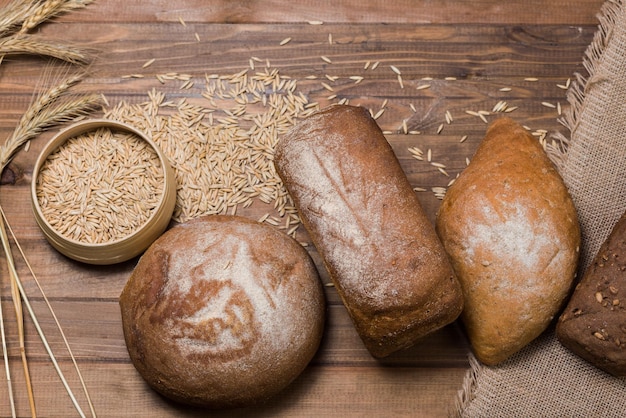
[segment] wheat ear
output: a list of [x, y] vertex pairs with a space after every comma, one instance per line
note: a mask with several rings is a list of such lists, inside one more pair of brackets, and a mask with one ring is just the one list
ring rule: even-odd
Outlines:
[[87, 6], [93, 0], [48, 0], [38, 5], [23, 21], [19, 33], [25, 33], [45, 21], [57, 15]]
[[81, 49], [72, 47], [65, 44], [49, 40], [36, 36], [26, 34], [17, 36], [6, 36], [0, 39], [0, 55], [22, 55], [26, 54], [47, 56], [67, 62], [71, 64], [82, 65], [86, 64], [90, 61], [90, 57]]
[[0, 9], [0, 37], [13, 32], [19, 29], [25, 19], [32, 13], [36, 6], [37, 2], [36, 0], [14, 0]]
[[51, 126], [85, 115], [100, 105], [101, 101], [101, 95], [95, 94], [81, 95], [67, 98], [63, 98], [71, 87], [79, 82], [82, 78], [83, 74], [77, 74], [68, 77], [56, 86], [40, 95], [23, 115], [12, 135], [0, 149], [0, 173], [21, 146]]

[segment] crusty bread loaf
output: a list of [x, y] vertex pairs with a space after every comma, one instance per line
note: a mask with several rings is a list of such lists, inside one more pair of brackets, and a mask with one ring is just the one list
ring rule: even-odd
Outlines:
[[277, 146], [275, 156], [276, 169], [294, 200], [303, 223], [310, 235], [365, 345], [372, 355], [379, 358], [412, 345], [419, 338], [454, 321], [462, 310], [462, 295], [450, 263], [432, 225], [426, 217], [412, 188], [384, 135], [365, 109], [353, 106], [335, 105], [306, 118], [282, 137]]
[[307, 252], [295, 241], [272, 227], [239, 217], [215, 215], [202, 218], [174, 227], [152, 244], [139, 261], [121, 294], [120, 301], [125, 340], [133, 364], [150, 386], [165, 396], [182, 403], [215, 408], [250, 406], [264, 401], [281, 391], [302, 372], [318, 348], [324, 327], [325, 305], [322, 287], [315, 267]]
[[626, 213], [624, 213], [600, 248], [594, 260], [577, 286], [566, 308], [559, 319], [556, 330], [557, 337], [561, 343], [582, 358], [599, 368], [615, 376], [626, 376]]
[[437, 214], [436, 226], [463, 288], [465, 303], [462, 319], [476, 357], [484, 363], [490, 365], [498, 364], [508, 358], [542, 333], [562, 307], [573, 283], [579, 255], [580, 231], [576, 211], [563, 181], [541, 146], [524, 128], [509, 118], [500, 118], [493, 122], [468, 166], [448, 190]]

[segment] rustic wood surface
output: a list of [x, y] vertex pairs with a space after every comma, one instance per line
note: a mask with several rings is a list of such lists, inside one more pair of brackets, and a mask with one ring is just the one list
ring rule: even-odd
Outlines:
[[[507, 113], [539, 136], [543, 131], [567, 133], [558, 121], [560, 109], [567, 109], [565, 85], [578, 72], [584, 72], [582, 57], [595, 32], [602, 0], [450, 1], [251, 1], [159, 0], [135, 2], [97, 0], [84, 10], [61, 16], [35, 29], [38, 34], [90, 48], [95, 57], [89, 77], [80, 88], [105, 94], [110, 103], [144, 101], [153, 87], [172, 97], [200, 98], [201, 88], [180, 89], [180, 83], [160, 83], [154, 75], [169, 72], [188, 73], [200, 82], [206, 74], [232, 74], [247, 68], [252, 55], [268, 61], [284, 75], [299, 80], [299, 90], [322, 106], [344, 98], [377, 111], [387, 99], [385, 112], [378, 120], [413, 185], [427, 190], [417, 194], [432, 220], [440, 202], [430, 188], [445, 185], [464, 167], [488, 126], [480, 118], [465, 111], [490, 110], [501, 100], [517, 110]], [[65, 258], [50, 247], [37, 226], [30, 210], [29, 190], [35, 158], [53, 132], [48, 132], [33, 141], [28, 152], [21, 151], [2, 175], [0, 203], [65, 332], [100, 417], [127, 417], [205, 416], [205, 411], [183, 407], [165, 400], [149, 389], [130, 363], [122, 335], [118, 297], [137, 259], [105, 268], [81, 264]], [[260, 416], [448, 416], [468, 368], [468, 345], [459, 324], [453, 324], [425, 338], [413, 348], [377, 362], [363, 348], [333, 288], [325, 289], [329, 306], [327, 331], [318, 354], [302, 375], [282, 394], [267, 405], [250, 411]], [[54, 66], [40, 57], [7, 57], [0, 66], [0, 134], [4, 142], [29, 104], [42, 76]], [[37, 409], [41, 417], [78, 416], [55, 371], [30, 319], [26, 319], [26, 349], [31, 369]], [[60, 336], [25, 263], [16, 256], [18, 270], [42, 327], [84, 411], [90, 413]], [[30, 415], [20, 363], [4, 255], [0, 260], [0, 288], [18, 416]], [[412, 158], [407, 147], [431, 148], [433, 160], [445, 164], [449, 178], [432, 165]], [[6, 379], [0, 372], [0, 416], [10, 416]], [[321, 84], [325, 74], [339, 77], [333, 84], [337, 98], [328, 100], [329, 92]], [[257, 219], [265, 209], [253, 205], [242, 215]], [[324, 281], [328, 279], [312, 246], [307, 247], [318, 264]], [[222, 411], [211, 416], [239, 416], [243, 411]], [[381, 62], [375, 70], [363, 68], [367, 62]], [[418, 135], [404, 134], [403, 120], [409, 130], [422, 132]], [[354, 75], [366, 77], [360, 84], [348, 78]], [[146, 69], [141, 66], [153, 57], [157, 60]], [[391, 65], [401, 72], [403, 88]], [[143, 74], [145, 78], [125, 78], [130, 74]], [[427, 82], [432, 86], [426, 90], [417, 88]], [[446, 121], [446, 110], [453, 118]]]

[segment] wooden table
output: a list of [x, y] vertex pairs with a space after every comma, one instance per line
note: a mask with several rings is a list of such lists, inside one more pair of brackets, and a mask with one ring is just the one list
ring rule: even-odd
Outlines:
[[[260, 67], [269, 63], [284, 75], [299, 81], [298, 90], [322, 106], [345, 99], [377, 111], [384, 105], [385, 111], [378, 120], [413, 185], [427, 190], [416, 192], [432, 220], [440, 201], [431, 188], [444, 187], [461, 171], [484, 134], [487, 125], [477, 112], [490, 111], [503, 100], [512, 116], [539, 137], [555, 131], [567, 133], [557, 118], [567, 107], [565, 87], [576, 72], [583, 72], [583, 55], [596, 30], [602, 0], [450, 1], [253, 1], [155, 0], [131, 3], [120, 0], [96, 1], [85, 9], [67, 14], [37, 28], [36, 33], [91, 48], [97, 57], [82, 88], [105, 94], [111, 106], [123, 100], [135, 103], [147, 100], [147, 92], [154, 88], [173, 98], [200, 98], [205, 74], [230, 75], [249, 68], [253, 56]], [[98, 415], [109, 417], [204, 416], [204, 412], [172, 404], [149, 389], [130, 363], [123, 338], [117, 297], [137, 260], [104, 267], [80, 264], [62, 256], [48, 245], [31, 214], [29, 192], [33, 164], [41, 148], [54, 132], [48, 132], [33, 141], [28, 152], [20, 152], [2, 176], [0, 203], [58, 318], [79, 365]], [[265, 406], [252, 410], [260, 416], [448, 416], [468, 368], [468, 344], [458, 323], [425, 338], [414, 347], [378, 362], [371, 358], [361, 344], [334, 289], [327, 286], [328, 322], [323, 344], [310, 366], [283, 394]], [[11, 57], [0, 65], [0, 134], [6, 139], [32, 99], [32, 94], [49, 65], [39, 57]], [[39, 416], [72, 416], [77, 415], [27, 314], [26, 346]], [[17, 255], [17, 268], [46, 336], [83, 410], [90, 414], [60, 335], [24, 262]], [[18, 415], [29, 416], [4, 255], [0, 261], [2, 301]], [[198, 86], [181, 90], [181, 82], [160, 82], [155, 75], [169, 72], [192, 75]], [[432, 160], [446, 165], [447, 176], [426, 161], [414, 160], [407, 148], [432, 149]], [[10, 416], [6, 379], [0, 377], [0, 416]], [[253, 206], [240, 214], [257, 219], [264, 209]], [[242, 411], [213, 414], [233, 417]], [[489, 121], [503, 113], [482, 115]], [[314, 248], [309, 246], [312, 256], [320, 263]], [[319, 263], [323, 280], [329, 279]], [[350, 76], [365, 77], [360, 83]]]

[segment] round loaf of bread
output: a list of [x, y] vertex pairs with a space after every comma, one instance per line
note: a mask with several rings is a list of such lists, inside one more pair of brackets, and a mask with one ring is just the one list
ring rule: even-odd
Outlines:
[[305, 249], [294, 240], [274, 228], [241, 217], [213, 215], [201, 218], [176, 226], [164, 234], [149, 247], [134, 269], [120, 297], [120, 303], [125, 340], [133, 364], [149, 385], [159, 393], [178, 402], [211, 408], [242, 407], [260, 403], [280, 392], [304, 370], [318, 349], [324, 327], [325, 299], [317, 270]]

